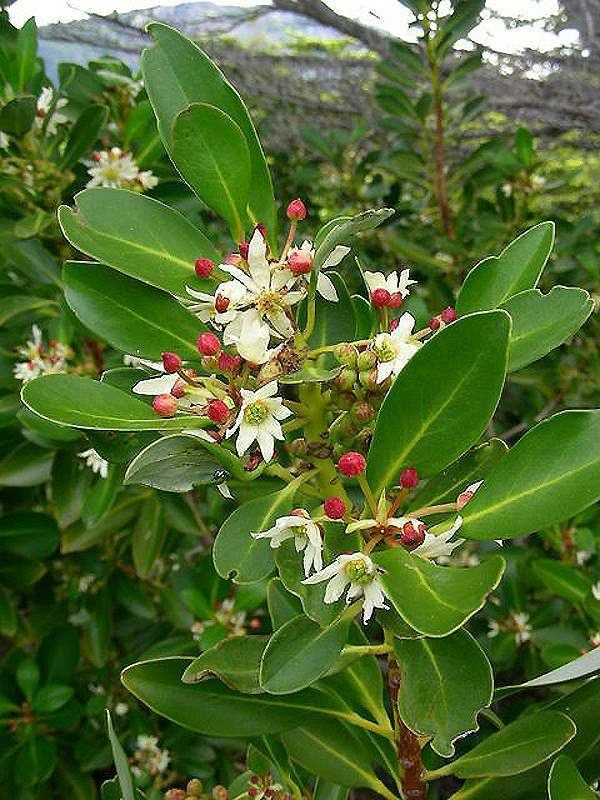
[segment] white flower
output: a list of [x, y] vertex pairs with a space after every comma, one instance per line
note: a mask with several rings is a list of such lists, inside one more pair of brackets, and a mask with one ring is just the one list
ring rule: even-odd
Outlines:
[[157, 178], [151, 171], [148, 170], [144, 171], [140, 171], [137, 176], [138, 181], [144, 190], [148, 190], [154, 188], [159, 182]]
[[9, 145], [9, 138], [7, 134], [1, 131], [0, 132], [0, 149], [4, 149], [2, 150], [8, 149]]
[[[107, 151], [102, 151], [97, 154], [97, 159], [89, 164], [88, 173], [91, 177], [87, 184], [87, 188], [98, 186], [113, 188], [122, 188], [140, 180], [140, 172], [131, 154], [125, 153], [118, 147], [114, 147]], [[146, 183], [151, 182], [147, 173], [144, 179]]]
[[91, 587], [94, 583], [96, 579], [96, 576], [92, 574], [88, 574], [80, 577], [78, 583], [78, 588], [79, 592], [84, 593], [88, 592]]
[[252, 532], [252, 536], [257, 539], [268, 538], [272, 548], [276, 549], [286, 540], [293, 538], [297, 552], [305, 551], [303, 562], [305, 577], [310, 574], [311, 569], [318, 571], [322, 569], [322, 539], [319, 527], [312, 519], [297, 514], [294, 514], [277, 519], [274, 526], [265, 532]]
[[501, 628], [500, 623], [496, 620], [490, 620], [488, 624], [488, 628], [487, 637], [490, 638], [495, 638], [501, 632]]
[[390, 272], [387, 276], [380, 272], [364, 271], [364, 279], [368, 289], [371, 294], [378, 289], [386, 289], [391, 295], [400, 294], [404, 300], [410, 293], [408, 287], [418, 282], [409, 278], [410, 270], [405, 269], [400, 272]]
[[414, 317], [409, 313], [405, 313], [399, 318], [397, 327], [390, 333], [385, 332], [377, 335], [374, 340], [373, 349], [378, 358], [377, 373], [377, 383], [382, 383], [391, 375], [398, 375], [422, 344], [417, 341], [411, 341], [411, 336], [415, 321]]
[[114, 711], [117, 716], [124, 716], [128, 713], [129, 709], [128, 705], [123, 702], [118, 702], [115, 706]]
[[58, 342], [51, 342], [47, 348], [43, 345], [42, 332], [35, 323], [32, 327], [32, 339], [27, 341], [26, 346], [18, 348], [18, 354], [26, 360], [14, 364], [13, 373], [16, 379], [26, 382], [41, 375], [50, 374], [67, 372], [67, 359], [73, 355], [70, 348]]
[[579, 550], [576, 554], [576, 559], [578, 566], [583, 566], [593, 555], [592, 551], [583, 550]]
[[77, 454], [79, 457], [85, 459], [86, 466], [91, 469], [94, 474], [99, 474], [101, 478], [105, 479], [107, 476], [109, 464], [95, 449], [91, 448]]
[[529, 623], [529, 614], [525, 613], [511, 613], [515, 635], [515, 640], [518, 646], [531, 639], [531, 633], [532, 629]]
[[51, 113], [46, 126], [46, 131], [49, 135], [53, 135], [57, 132], [58, 126], [67, 123], [68, 119], [65, 115], [60, 113], [60, 109], [67, 105], [68, 101], [64, 98], [57, 99], [52, 112], [51, 110], [54, 99], [54, 90], [50, 87], [44, 87], [37, 101], [37, 111], [35, 125], [37, 131], [41, 129], [47, 116]]
[[352, 554], [344, 554], [337, 557], [333, 563], [309, 577], [304, 579], [301, 583], [311, 585], [328, 580], [323, 602], [330, 604], [336, 602], [342, 595], [349, 584], [349, 588], [346, 596], [346, 603], [350, 603], [359, 597], [363, 596], [363, 621], [367, 624], [375, 608], [386, 609], [385, 600], [385, 594], [375, 566], [369, 556], [359, 552]]
[[[186, 286], [186, 290], [192, 297], [201, 302], [192, 304], [188, 307], [204, 322], [212, 321], [219, 325], [225, 325], [235, 319], [240, 311], [247, 303], [247, 289], [239, 280], [230, 280], [221, 283], [217, 286], [214, 296], [205, 292], [198, 291]], [[220, 270], [226, 265], [219, 265]]]
[[231, 322], [225, 329], [223, 336], [224, 345], [235, 345], [238, 353], [241, 357], [254, 364], [263, 364], [275, 356], [280, 347], [269, 348], [271, 333], [269, 327], [264, 324], [257, 310], [251, 307]]
[[441, 557], [446, 557], [451, 556], [454, 549], [462, 544], [466, 540], [460, 538], [453, 541], [449, 541], [461, 526], [463, 521], [461, 516], [458, 516], [450, 529], [437, 535], [425, 531], [425, 539], [421, 544], [411, 551], [412, 554], [422, 558], [432, 560]]
[[136, 742], [136, 750], [134, 755], [138, 768], [144, 770], [152, 776], [164, 773], [168, 766], [170, 759], [169, 750], [161, 750], [158, 746], [158, 739], [152, 736], [138, 735]]
[[598, 601], [600, 601], [600, 581], [599, 581], [592, 586], [592, 594], [594, 598]]
[[[317, 292], [326, 300], [337, 303], [339, 299], [336, 288], [330, 278], [325, 274], [324, 270], [339, 265], [346, 255], [350, 252], [351, 248], [341, 245], [337, 245], [325, 260], [320, 269], [317, 279]], [[288, 253], [288, 258], [295, 253], [302, 252], [308, 252], [314, 260], [315, 251], [312, 244], [309, 240], [304, 240], [300, 247], [291, 247]], [[310, 272], [301, 276], [307, 283], [310, 282]]]
[[283, 440], [284, 436], [279, 422], [289, 417], [293, 413], [284, 406], [281, 398], [273, 396], [278, 392], [278, 386], [276, 381], [272, 381], [256, 391], [241, 389], [243, 399], [241, 408], [234, 424], [226, 433], [227, 439], [239, 430], [236, 442], [236, 449], [239, 456], [243, 455], [255, 440], [257, 442], [265, 462], [270, 461], [273, 456], [275, 439]]

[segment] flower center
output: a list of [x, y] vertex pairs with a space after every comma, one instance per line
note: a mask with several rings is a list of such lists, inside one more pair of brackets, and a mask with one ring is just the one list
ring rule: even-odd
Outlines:
[[370, 583], [373, 578], [366, 563], [363, 559], [356, 558], [346, 564], [345, 570], [348, 577], [351, 581], [360, 585], [364, 585]]
[[379, 342], [375, 348], [375, 351], [379, 360], [383, 362], [388, 362], [394, 359], [397, 354], [390, 336], [388, 336]]
[[267, 404], [261, 400], [257, 400], [247, 406], [244, 410], [244, 419], [246, 423], [253, 425], [258, 425], [265, 421], [270, 413]]
[[114, 166], [107, 166], [104, 171], [104, 177], [109, 180], [116, 180], [119, 176], [118, 169]]
[[268, 313], [280, 310], [284, 306], [282, 295], [280, 292], [268, 290], [261, 293], [256, 300], [255, 304], [258, 311], [262, 314]]

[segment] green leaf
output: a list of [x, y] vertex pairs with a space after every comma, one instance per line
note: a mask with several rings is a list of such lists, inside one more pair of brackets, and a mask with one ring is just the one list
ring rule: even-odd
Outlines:
[[343, 719], [351, 715], [324, 694], [312, 689], [285, 696], [245, 694], [232, 690], [216, 679], [209, 679], [193, 685], [182, 683], [180, 676], [193, 659], [174, 657], [134, 664], [124, 670], [121, 677], [124, 686], [155, 712], [190, 730], [212, 736], [242, 738], [280, 732], [297, 726], [316, 715], [322, 720], [329, 716]]
[[129, 465], [125, 477], [125, 484], [141, 484], [165, 491], [174, 492], [189, 492], [195, 485], [221, 483], [228, 478], [228, 473], [223, 474], [220, 462], [213, 457], [207, 449], [203, 447], [198, 438], [192, 435], [177, 434], [163, 437], [144, 448]]
[[55, 769], [57, 758], [57, 746], [54, 740], [38, 737], [30, 737], [19, 751], [15, 765], [15, 770], [19, 783], [24, 787], [32, 787], [36, 784], [40, 784], [47, 780]]
[[490, 472], [484, 484], [464, 509], [461, 536], [483, 540], [521, 536], [569, 518], [593, 503], [600, 497], [600, 411], [576, 411], [562, 412], [540, 423], [523, 436]]
[[64, 529], [61, 541], [61, 553], [66, 554], [72, 552], [78, 552], [94, 546], [106, 536], [122, 529], [131, 522], [132, 518], [139, 513], [140, 498], [132, 494], [124, 494], [117, 501], [111, 510], [100, 520], [96, 524], [86, 527], [81, 520]]
[[199, 280], [194, 271], [194, 261], [201, 256], [218, 262], [220, 256], [208, 239], [180, 213], [155, 199], [127, 190], [96, 187], [84, 190], [75, 196], [75, 210], [63, 205], [59, 208], [58, 217], [63, 233], [73, 246], [87, 255], [127, 275], [157, 288], [182, 296], [186, 295], [186, 283], [195, 288], [210, 290], [211, 282]]
[[487, 442], [474, 448], [466, 453], [459, 459], [427, 482], [423, 488], [419, 490], [411, 500], [411, 505], [416, 508], [455, 501], [457, 497], [467, 486], [476, 481], [484, 479], [492, 468], [504, 455], [509, 448], [502, 439], [493, 438]]
[[60, 163], [60, 169], [67, 170], [74, 166], [79, 159], [89, 154], [101, 134], [108, 117], [108, 110], [107, 106], [91, 104], [84, 109], [71, 129]]
[[49, 714], [55, 712], [67, 703], [72, 697], [74, 693], [73, 687], [64, 685], [54, 684], [49, 684], [40, 688], [34, 695], [32, 705], [33, 711], [38, 714]]
[[531, 563], [533, 574], [542, 584], [555, 594], [575, 604], [581, 604], [590, 592], [591, 582], [589, 578], [579, 570], [561, 562], [548, 558], [536, 558]]
[[109, 709], [106, 709], [106, 719], [108, 734], [120, 788], [122, 793], [122, 800], [136, 800], [136, 795], [135, 786], [126, 754], [114, 730]]
[[264, 580], [273, 571], [274, 563], [273, 552], [268, 539], [255, 539], [250, 533], [264, 531], [272, 526], [277, 518], [290, 511], [293, 498], [302, 481], [297, 478], [279, 491], [268, 494], [249, 501], [236, 509], [222, 525], [215, 540], [213, 551], [213, 560], [218, 574], [223, 578], [231, 579], [240, 584], [252, 583]]
[[269, 640], [261, 660], [259, 679], [263, 689], [272, 694], [287, 694], [308, 687], [326, 673], [340, 654], [347, 641], [350, 618], [340, 618], [323, 629], [317, 623], [301, 614], [290, 620], [279, 628]]
[[46, 449], [42, 449], [28, 442], [22, 442], [0, 461], [0, 486], [19, 487], [37, 486], [46, 482], [50, 477], [54, 452]]
[[[386, 397], [379, 413], [368, 457], [368, 478], [376, 497], [385, 488], [397, 482], [402, 468], [412, 466], [424, 477], [434, 475], [456, 459], [478, 440], [488, 424], [498, 403], [504, 382], [510, 326], [510, 319], [504, 310], [471, 315], [448, 326], [435, 335], [412, 358], [396, 379]], [[440, 390], [430, 391], [432, 375]]]
[[513, 775], [523, 772], [546, 760], [558, 751], [576, 735], [576, 726], [566, 714], [550, 710], [544, 710], [520, 718], [492, 734], [470, 751], [451, 763], [431, 773], [437, 775], [453, 774], [461, 778], [502, 776]]
[[504, 303], [515, 294], [535, 287], [547, 261], [554, 243], [554, 222], [542, 222], [525, 232], [506, 247], [499, 256], [491, 256], [478, 263], [469, 273], [459, 293], [456, 303], [456, 310], [460, 316], [476, 311], [496, 308]]
[[317, 295], [316, 300], [316, 318], [314, 330], [309, 340], [310, 347], [316, 348], [345, 341], [354, 341], [356, 329], [356, 321], [353, 303], [345, 283], [341, 276], [334, 272], [328, 272], [328, 277], [332, 280], [338, 295], [338, 302], [333, 303]]
[[21, 137], [31, 129], [36, 115], [36, 98], [31, 96], [23, 96], [11, 100], [0, 109], [0, 130], [6, 133], [17, 137]]
[[234, 241], [243, 241], [246, 227], [246, 208], [248, 201], [251, 176], [251, 165], [249, 149], [242, 130], [228, 115], [213, 106], [205, 104], [193, 104], [181, 112], [174, 121], [172, 158], [178, 170], [187, 183], [204, 202], [226, 220]]
[[147, 28], [156, 43], [144, 51], [142, 57], [142, 69], [145, 87], [157, 117], [160, 134], [167, 150], [172, 152], [174, 120], [182, 110], [195, 103], [209, 104], [219, 109], [230, 117], [240, 128], [245, 138], [250, 155], [252, 174], [251, 180], [252, 190], [247, 207], [253, 222], [264, 222], [275, 246], [276, 212], [271, 179], [259, 140], [247, 110], [238, 93], [211, 59], [195, 44], [178, 32], [161, 23], [153, 23]]
[[492, 556], [475, 567], [467, 568], [442, 567], [409, 553], [402, 547], [373, 553], [372, 559], [385, 571], [380, 579], [391, 602], [407, 623], [421, 633], [434, 637], [447, 636], [462, 625], [484, 605], [487, 596], [498, 584], [503, 574], [505, 563], [501, 556]]
[[183, 414], [170, 418], [160, 418], [149, 405], [105, 383], [74, 375], [54, 374], [40, 377], [26, 383], [22, 391], [22, 400], [34, 413], [59, 424], [94, 430], [172, 430], [204, 427], [207, 423], [206, 419], [193, 415]]
[[108, 512], [114, 503], [122, 484], [123, 472], [122, 466], [118, 464], [109, 464], [106, 478], [97, 479], [94, 483], [86, 492], [81, 511], [81, 518], [86, 526], [92, 526], [101, 520]]
[[59, 539], [59, 531], [53, 518], [45, 514], [34, 512], [17, 512], [0, 517], [0, 552], [6, 552], [28, 558], [47, 558], [55, 552]]
[[557, 684], [585, 677], [594, 673], [600, 671], [600, 648], [594, 648], [571, 662], [523, 683], [511, 686], [501, 687], [496, 690], [496, 696], [500, 698], [511, 694], [521, 689], [535, 688]]
[[49, 303], [48, 299], [35, 297], [26, 295], [10, 295], [3, 298], [2, 307], [0, 310], [0, 325], [3, 326], [13, 318], [24, 313], [47, 307]]
[[597, 800], [598, 796], [596, 792], [592, 791], [582, 777], [572, 759], [561, 754], [554, 762], [550, 770], [548, 781], [548, 786], [549, 800]]
[[513, 321], [509, 352], [509, 371], [517, 370], [541, 358], [576, 333], [593, 311], [594, 303], [589, 294], [582, 289], [559, 286], [554, 286], [548, 294], [544, 295], [537, 289], [526, 290], [511, 297], [502, 307], [510, 314]]
[[13, 637], [17, 629], [17, 614], [16, 605], [9, 591], [4, 587], [0, 585], [0, 634], [7, 637]]
[[534, 137], [528, 129], [522, 126], [520, 126], [517, 130], [515, 137], [515, 148], [518, 156], [522, 164], [527, 168], [532, 166], [534, 159], [534, 153], [535, 149], [534, 144]]
[[135, 356], [160, 361], [162, 351], [176, 352], [184, 359], [198, 360], [196, 341], [199, 333], [205, 326], [176, 300], [164, 292], [121, 274], [107, 266], [86, 262], [66, 262], [63, 271], [66, 300], [72, 310], [84, 325], [106, 340], [117, 349]]
[[40, 671], [38, 666], [32, 657], [27, 657], [20, 661], [17, 667], [15, 677], [18, 686], [27, 700], [31, 701], [38, 687], [40, 680]]
[[351, 217], [342, 217], [328, 223], [327, 232], [322, 238], [316, 249], [313, 265], [315, 271], [319, 270], [333, 251], [339, 245], [348, 245], [357, 234], [377, 227], [396, 212], [391, 207], [375, 210], [370, 210]]
[[31, 17], [23, 25], [17, 33], [15, 53], [16, 58], [13, 67], [16, 79], [15, 84], [15, 89], [19, 92], [24, 92], [29, 85], [34, 75], [36, 66], [37, 44], [37, 29], [35, 18]]
[[154, 492], [143, 504], [133, 530], [131, 542], [133, 562], [138, 576], [145, 579], [151, 572], [162, 549], [166, 533], [162, 505]]
[[270, 579], [267, 590], [267, 601], [269, 613], [273, 630], [275, 631], [287, 622], [301, 613], [302, 607], [297, 597], [289, 592], [284, 586], [279, 577]]
[[203, 653], [186, 668], [181, 679], [185, 684], [194, 684], [215, 677], [222, 681], [228, 687], [243, 693], [254, 694], [260, 694], [265, 690], [260, 686], [258, 677], [261, 658], [268, 640], [267, 636], [237, 636], [221, 641]]
[[398, 696], [399, 714], [405, 725], [417, 735], [432, 737], [431, 745], [434, 751], [444, 757], [454, 756], [456, 739], [478, 729], [477, 717], [480, 710], [491, 705], [493, 693], [493, 676], [491, 667], [483, 651], [473, 637], [463, 629], [445, 638], [395, 641], [395, 648], [402, 674]]

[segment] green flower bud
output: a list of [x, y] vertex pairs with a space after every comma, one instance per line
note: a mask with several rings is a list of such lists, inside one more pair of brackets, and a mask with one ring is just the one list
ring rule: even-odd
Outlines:
[[355, 370], [350, 367], [344, 367], [336, 379], [337, 386], [343, 391], [347, 391], [352, 389], [357, 379], [357, 374]]
[[334, 353], [335, 358], [342, 364], [352, 367], [356, 365], [357, 362], [358, 352], [355, 346], [349, 343], [341, 343], [335, 348]]
[[377, 361], [377, 357], [375, 353], [371, 350], [366, 350], [358, 354], [357, 367], [360, 372], [371, 369], [375, 366]]
[[195, 778], [188, 782], [186, 789], [187, 794], [192, 797], [201, 797], [203, 789], [203, 784], [199, 779]]

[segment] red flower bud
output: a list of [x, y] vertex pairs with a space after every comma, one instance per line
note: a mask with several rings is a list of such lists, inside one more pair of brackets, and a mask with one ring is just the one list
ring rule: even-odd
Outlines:
[[381, 308], [388, 306], [392, 297], [390, 293], [387, 289], [379, 288], [374, 290], [371, 294], [371, 301], [374, 306]]
[[418, 484], [420, 479], [417, 471], [413, 468], [407, 468], [401, 472], [400, 479], [400, 484], [403, 488], [408, 489], [415, 488]]
[[360, 453], [351, 451], [342, 455], [338, 461], [338, 469], [345, 475], [349, 477], [357, 476], [363, 473], [366, 468], [366, 462], [364, 457]]
[[256, 618], [252, 618], [249, 623], [249, 627], [254, 630], [256, 630], [260, 629], [261, 625], [260, 619]]
[[217, 313], [222, 313], [226, 312], [230, 304], [230, 299], [224, 295], [218, 294], [215, 298], [215, 309]]
[[311, 272], [313, 260], [311, 252], [299, 250], [291, 253], [288, 258], [288, 266], [291, 272], [295, 275], [305, 274]]
[[237, 373], [241, 365], [241, 358], [237, 355], [232, 355], [223, 350], [219, 355], [218, 360], [218, 369], [222, 372], [228, 372], [233, 374]]
[[346, 506], [343, 500], [337, 497], [328, 497], [324, 503], [324, 510], [327, 517], [334, 520], [342, 519], [346, 512]]
[[234, 253], [232, 252], [227, 255], [224, 262], [225, 264], [230, 265], [239, 266], [240, 262], [241, 262], [241, 258], [239, 253]]
[[391, 332], [395, 331], [398, 327], [399, 323], [399, 319], [393, 319], [390, 323], [389, 327], [389, 331]]
[[388, 304], [390, 308], [397, 308], [401, 306], [404, 300], [404, 298], [401, 292], [396, 292], [391, 294], [390, 300]]
[[176, 398], [170, 394], [160, 394], [155, 397], [152, 404], [155, 411], [162, 417], [171, 417], [175, 415], [178, 406]]
[[219, 340], [213, 333], [205, 332], [200, 334], [197, 340], [197, 348], [201, 355], [208, 356], [213, 356], [218, 354], [222, 348]]
[[454, 322], [457, 318], [457, 315], [455, 309], [449, 306], [442, 311], [441, 316], [442, 321], [447, 324]]
[[428, 325], [429, 329], [434, 331], [439, 329], [441, 325], [440, 319], [438, 317], [434, 317], [429, 321]]
[[242, 242], [238, 244], [238, 251], [240, 256], [243, 260], [247, 260], [248, 256], [249, 248], [249, 243], [245, 242]]
[[213, 270], [213, 260], [206, 258], [198, 258], [195, 262], [195, 271], [197, 276], [202, 279], [210, 276]]
[[305, 205], [300, 198], [296, 198], [289, 203], [286, 211], [287, 217], [291, 220], [299, 221], [305, 219], [307, 215], [307, 210]]
[[181, 368], [182, 364], [182, 360], [178, 354], [171, 352], [162, 352], [162, 361], [165, 372], [170, 373], [174, 373]]
[[426, 526], [422, 523], [420, 523], [417, 528], [412, 522], [406, 522], [403, 526], [400, 540], [402, 544], [408, 547], [417, 547], [425, 540]]
[[222, 400], [214, 399], [207, 404], [206, 414], [212, 422], [220, 424], [224, 423], [227, 419], [229, 415], [229, 408]]
[[172, 387], [171, 391], [171, 395], [176, 398], [180, 398], [184, 396], [186, 391], [186, 382], [180, 378], [179, 378]]
[[253, 784], [257, 784], [259, 783], [259, 779], [257, 775], [252, 775], [250, 778], [250, 782]]
[[252, 786], [248, 788], [248, 797], [253, 798], [257, 796], [258, 792], [257, 788], [256, 788]]
[[254, 230], [260, 232], [260, 233], [265, 240], [267, 237], [267, 231], [266, 226], [262, 223], [258, 222], [260, 223], [257, 223]]
[[97, 162], [100, 161], [101, 157], [101, 153], [98, 151], [94, 151], [91, 156], [92, 160]]

